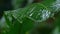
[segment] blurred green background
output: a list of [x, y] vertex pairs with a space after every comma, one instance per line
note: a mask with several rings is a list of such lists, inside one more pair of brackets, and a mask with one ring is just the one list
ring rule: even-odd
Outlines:
[[0, 0], [0, 34], [60, 34], [60, 0]]

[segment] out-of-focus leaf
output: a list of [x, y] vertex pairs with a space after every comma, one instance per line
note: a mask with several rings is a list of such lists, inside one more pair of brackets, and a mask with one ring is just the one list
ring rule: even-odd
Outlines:
[[[47, 0], [42, 1], [44, 2], [38, 3], [34, 3], [29, 5], [24, 8], [22, 8], [15, 10], [12, 11], [7, 14], [5, 14], [5, 16], [7, 23], [10, 27], [14, 26], [12, 27], [14, 28], [11, 28], [9, 32], [7, 33], [10, 34], [26, 34], [26, 32], [30, 30], [35, 26], [46, 20], [50, 18], [52, 18], [56, 15], [55, 14], [59, 13], [60, 9], [59, 11], [60, 7], [60, 2], [57, 2], [60, 0], [49, 0], [51, 1]], [[57, 25], [60, 26], [60, 25], [58, 25], [59, 23], [59, 19], [60, 21], [59, 17], [60, 16], [54, 18], [56, 18], [56, 20], [55, 20], [57, 24], [56, 23], [56, 27]], [[13, 22], [11, 21], [10, 20], [8, 17], [9, 16], [11, 15], [11, 18], [15, 20]], [[9, 25], [11, 24], [12, 25], [12, 26]], [[14, 23], [12, 24], [10, 23]], [[8, 14], [9, 14], [9, 15], [8, 16]], [[39, 23], [38, 24], [38, 22], [39, 22]], [[44, 23], [44, 25], [45, 25], [45, 24]], [[39, 26], [40, 26], [40, 25], [39, 24]]]
[[25, 0], [12, 0], [12, 4], [14, 9], [16, 9], [20, 8], [22, 4]]

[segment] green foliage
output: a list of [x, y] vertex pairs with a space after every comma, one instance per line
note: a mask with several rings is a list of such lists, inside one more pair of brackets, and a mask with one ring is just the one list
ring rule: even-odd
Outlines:
[[[60, 11], [59, 9], [60, 9], [60, 5], [59, 4], [60, 4], [59, 0], [51, 0], [49, 1], [49, 0], [43, 0], [43, 2], [40, 3], [34, 3], [26, 6], [25, 8], [19, 8], [19, 9], [13, 10], [9, 12], [7, 11], [5, 12], [4, 16], [5, 16], [5, 19], [6, 19], [6, 23], [9, 26], [7, 27], [9, 29], [3, 30], [3, 31], [6, 31], [6, 33], [3, 34], [27, 34], [28, 31], [31, 30], [34, 26], [36, 26], [38, 23], [37, 23], [38, 22], [40, 23], [48, 19], [48, 18], [50, 18], [50, 17], [52, 18], [55, 17], [55, 26], [58, 26], [59, 27], [60, 26], [60, 21], [59, 20], [60, 20], [59, 16], [60, 17], [60, 14], [57, 13], [60, 13], [59, 11]], [[16, 2], [17, 5], [19, 5], [19, 2]], [[44, 25], [42, 24], [38, 26]], [[55, 16], [57, 14], [57, 16]], [[18, 0], [17, 0], [18, 1]], [[16, 6], [16, 5], [15, 5]], [[45, 25], [45, 24], [44, 24]]]

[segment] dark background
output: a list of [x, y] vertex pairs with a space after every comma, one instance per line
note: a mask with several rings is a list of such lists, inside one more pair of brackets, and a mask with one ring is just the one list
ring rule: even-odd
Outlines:
[[11, 1], [13, 0], [0, 0], [0, 20], [3, 15], [4, 11], [12, 10], [13, 8], [11, 4]]

